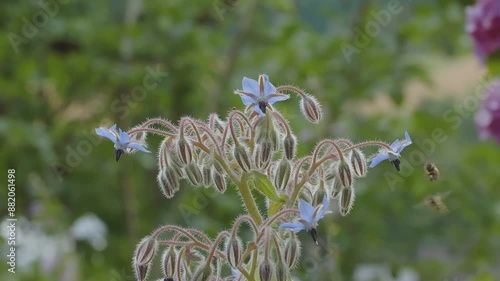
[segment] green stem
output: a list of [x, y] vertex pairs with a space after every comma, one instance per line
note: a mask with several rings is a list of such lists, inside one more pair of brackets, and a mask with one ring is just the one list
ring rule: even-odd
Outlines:
[[251, 193], [250, 189], [247, 183], [247, 173], [245, 173], [242, 178], [242, 179], [239, 183], [235, 181], [239, 190], [241, 196], [244, 202], [249, 213], [256, 223], [257, 225], [261, 225], [263, 221], [262, 217], [256, 205], [254, 198]]

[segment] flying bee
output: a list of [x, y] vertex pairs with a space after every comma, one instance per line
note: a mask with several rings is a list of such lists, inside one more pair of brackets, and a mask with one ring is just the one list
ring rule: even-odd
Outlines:
[[426, 162], [424, 165], [424, 169], [430, 180], [431, 181], [435, 181], [439, 178], [440, 174], [439, 170], [434, 163], [430, 162]]
[[433, 209], [441, 213], [446, 213], [450, 211], [448, 209], [444, 202], [444, 200], [451, 192], [449, 191], [445, 193], [440, 193], [432, 195], [423, 200], [423, 204], [424, 204]]

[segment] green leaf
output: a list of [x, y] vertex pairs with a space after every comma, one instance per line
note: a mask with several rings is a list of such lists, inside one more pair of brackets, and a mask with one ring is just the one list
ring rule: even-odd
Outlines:
[[266, 175], [258, 171], [252, 171], [248, 173], [248, 181], [258, 190], [273, 202], [287, 202], [279, 196], [276, 190], [269, 179]]
[[283, 206], [288, 198], [288, 196], [284, 194], [279, 194], [280, 198], [284, 200], [285, 202], [271, 202], [268, 209], [268, 217], [270, 217], [276, 214], [282, 207]]

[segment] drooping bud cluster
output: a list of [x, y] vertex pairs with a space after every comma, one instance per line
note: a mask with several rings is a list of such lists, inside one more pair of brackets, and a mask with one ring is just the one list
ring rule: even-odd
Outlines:
[[133, 260], [133, 265], [135, 274], [137, 280], [141, 281], [146, 280], [151, 264], [156, 252], [158, 246], [157, 242], [154, 238], [150, 237], [144, 237], [141, 241], [136, 248]]

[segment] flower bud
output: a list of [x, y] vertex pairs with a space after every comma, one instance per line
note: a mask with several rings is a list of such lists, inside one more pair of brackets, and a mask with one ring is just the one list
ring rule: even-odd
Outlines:
[[280, 262], [277, 264], [276, 271], [276, 281], [286, 281], [288, 276], [288, 268], [282, 263], [284, 262]]
[[143, 238], [140, 242], [136, 248], [133, 261], [134, 269], [137, 279], [141, 281], [146, 280], [149, 270], [149, 266], [155, 255], [158, 245], [156, 240], [148, 236]]
[[291, 165], [289, 161], [285, 158], [280, 161], [280, 162], [276, 169], [275, 176], [275, 187], [279, 190], [284, 191], [287, 186], [289, 182], [291, 174]]
[[272, 143], [268, 141], [264, 141], [259, 145], [258, 145], [256, 149], [255, 162], [256, 166], [260, 169], [266, 169], [270, 163], [272, 151]]
[[234, 157], [236, 160], [238, 164], [242, 169], [242, 170], [246, 172], [250, 170], [251, 168], [251, 164], [247, 148], [246, 148], [242, 145], [236, 145], [234, 151]]
[[216, 171], [221, 174], [225, 174], [226, 173], [223, 167], [220, 163], [220, 162], [214, 159], [213, 161], [213, 165]]
[[165, 250], [163, 255], [162, 262], [162, 266], [163, 274], [164, 274], [166, 278], [173, 278], [176, 270], [177, 254], [173, 246], [170, 246], [169, 248]]
[[190, 143], [184, 138], [180, 138], [177, 142], [177, 155], [181, 163], [184, 165], [191, 163], [193, 156], [192, 147]]
[[357, 177], [362, 177], [366, 176], [367, 172], [367, 165], [365, 157], [363, 153], [358, 149], [354, 149], [351, 158], [351, 165], [353, 169], [354, 173]]
[[292, 160], [294, 158], [296, 151], [296, 140], [294, 136], [290, 134], [287, 134], [284, 139], [284, 149], [285, 155], [288, 160]]
[[213, 169], [211, 165], [203, 165], [201, 171], [202, 169], [203, 181], [203, 186], [208, 187], [212, 184], [212, 171]]
[[272, 131], [270, 135], [270, 141], [272, 145], [272, 150], [274, 151], [278, 151], [280, 149], [280, 145], [279, 134], [277, 131]]
[[339, 179], [339, 183], [344, 187], [347, 188], [352, 186], [353, 177], [351, 171], [352, 169], [349, 162], [344, 161], [340, 161], [337, 168], [337, 179]]
[[199, 267], [194, 274], [191, 280], [194, 281], [209, 281], [212, 274], [212, 269], [210, 265], [203, 265]]
[[347, 188], [342, 188], [340, 195], [339, 206], [340, 213], [342, 216], [346, 216], [351, 210], [352, 209], [355, 197], [354, 191], [355, 190], [351, 187]]
[[273, 272], [274, 271], [272, 263], [268, 260], [263, 260], [265, 261], [262, 261], [259, 267], [259, 272], [260, 280], [263, 281], [268, 281], [272, 280]]
[[196, 186], [200, 186], [202, 184], [203, 176], [200, 169], [196, 163], [194, 162], [190, 162], [185, 168], [185, 170], [187, 178], [192, 185], [196, 187]]
[[178, 177], [183, 177], [183, 169], [184, 165], [180, 162], [179, 158], [174, 154], [170, 154], [168, 158], [169, 161], [168, 162], [170, 167], [172, 167], [175, 171]]
[[170, 167], [166, 167], [164, 171], [159, 173], [157, 177], [157, 180], [159, 184], [161, 190], [164, 195], [168, 198], [172, 198], [174, 195], [179, 189], [180, 183], [179, 185], [179, 180], [176, 173], [174, 169]]
[[224, 193], [226, 190], [227, 189], [225, 177], [221, 174], [215, 171], [213, 176], [215, 184], [216, 187], [219, 192]]
[[229, 239], [227, 244], [226, 245], [226, 257], [228, 262], [231, 267], [236, 268], [240, 265], [242, 258], [243, 249], [242, 248], [242, 243], [240, 239], [236, 237]]
[[321, 184], [316, 190], [313, 195], [313, 199], [311, 203], [313, 206], [317, 206], [323, 203], [324, 196], [326, 195], [325, 188], [321, 186], [324, 184]]
[[313, 123], [317, 124], [322, 118], [322, 112], [321, 107], [319, 103], [316, 99], [315, 97], [307, 95], [306, 97], [302, 98], [301, 102], [300, 103], [300, 107], [301, 111], [306, 118], [308, 120]]
[[294, 237], [287, 240], [286, 240], [284, 248], [284, 261], [288, 268], [293, 269], [298, 263], [298, 262], [300, 255], [300, 244], [299, 240]]

